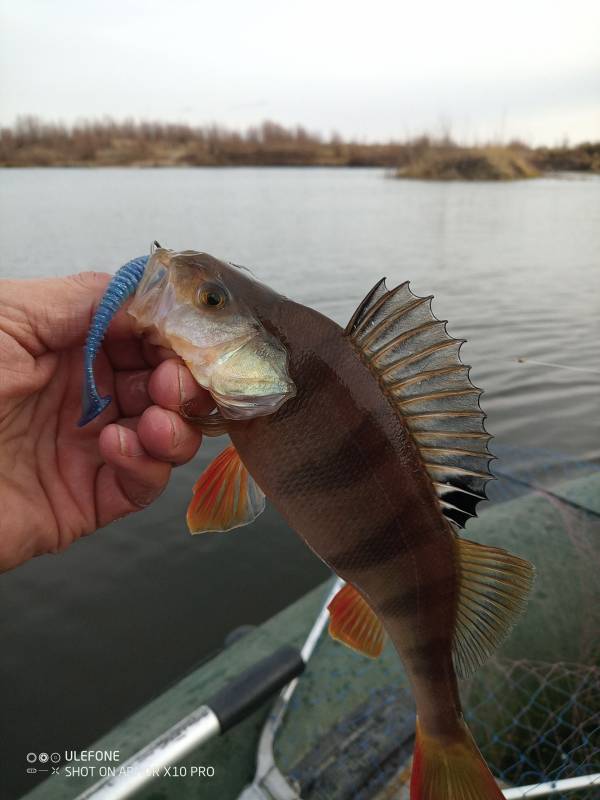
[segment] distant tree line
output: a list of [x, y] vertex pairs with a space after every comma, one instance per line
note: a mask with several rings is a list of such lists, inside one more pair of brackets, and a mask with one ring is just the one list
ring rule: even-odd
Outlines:
[[347, 140], [336, 134], [325, 137], [299, 126], [287, 128], [269, 120], [240, 132], [216, 124], [201, 126], [157, 122], [115, 121], [109, 118], [80, 122], [70, 126], [45, 122], [33, 116], [19, 118], [13, 126], [0, 129], [0, 166], [298, 166], [368, 166], [389, 168], [406, 177], [433, 178], [496, 178], [527, 177], [550, 171], [561, 170], [600, 172], [600, 143], [585, 143], [575, 146], [532, 148], [519, 141], [502, 144], [487, 143], [474, 147], [461, 146], [447, 135], [438, 138], [425, 135], [408, 140], [371, 143]]

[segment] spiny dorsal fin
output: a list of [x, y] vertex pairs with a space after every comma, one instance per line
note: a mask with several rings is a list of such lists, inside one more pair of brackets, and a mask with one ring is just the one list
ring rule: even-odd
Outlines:
[[365, 315], [379, 299], [387, 294], [387, 290], [385, 282], [385, 278], [382, 278], [370, 291], [363, 300], [354, 313], [346, 328], [345, 334], [351, 333], [357, 325], [361, 323]]
[[508, 635], [513, 625], [524, 609], [534, 578], [534, 568], [530, 563], [502, 549], [478, 544], [458, 537], [455, 541], [459, 581], [459, 596], [453, 646], [453, 660], [457, 675], [462, 678], [469, 677], [496, 649]]
[[463, 340], [455, 340], [447, 334], [445, 321], [436, 319], [431, 309], [431, 297], [417, 297], [410, 289], [408, 281], [388, 292], [384, 278], [365, 297], [347, 326], [345, 333], [352, 337], [412, 434], [439, 499], [441, 510], [454, 526], [463, 528], [469, 517], [475, 516], [476, 503], [486, 498], [485, 485], [492, 478], [488, 463], [494, 458], [486, 447], [490, 437], [484, 426], [485, 416], [479, 404], [480, 391], [469, 379], [469, 367], [462, 363], [459, 353]]

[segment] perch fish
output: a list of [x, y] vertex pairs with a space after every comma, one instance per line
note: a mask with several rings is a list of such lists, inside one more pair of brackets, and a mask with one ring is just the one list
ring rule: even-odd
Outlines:
[[[431, 298], [414, 295], [407, 281], [389, 291], [383, 279], [364, 298], [344, 330], [324, 315], [274, 292], [245, 269], [196, 251], [173, 252], [160, 247], [149, 257], [128, 311], [151, 342], [172, 348], [216, 401], [217, 412], [197, 421], [207, 434], [229, 434], [231, 443], [197, 481], [186, 519], [192, 533], [229, 530], [249, 523], [264, 509], [265, 494], [313, 551], [347, 582], [330, 604], [330, 634], [339, 641], [373, 658], [379, 655], [389, 635], [406, 669], [416, 699], [417, 721], [410, 800], [499, 800], [503, 797], [474, 742], [462, 715], [457, 679], [467, 677], [494, 652], [524, 608], [535, 570], [528, 562], [504, 550], [471, 542], [458, 534], [484, 497], [491, 458], [479, 396], [459, 355], [461, 342], [450, 337], [431, 309]], [[89, 368], [85, 393], [86, 422], [95, 414], [93, 374]]]

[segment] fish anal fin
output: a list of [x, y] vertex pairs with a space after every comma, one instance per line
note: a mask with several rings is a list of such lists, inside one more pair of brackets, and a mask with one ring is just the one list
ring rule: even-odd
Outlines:
[[230, 445], [210, 464], [197, 481], [193, 489], [193, 497], [188, 507], [187, 516], [188, 529], [193, 533], [226, 531], [249, 524], [265, 509], [265, 496], [246, 469], [233, 445]]
[[527, 561], [499, 548], [482, 545], [464, 539], [456, 538], [455, 543], [459, 582], [459, 596], [453, 646], [453, 661], [458, 676], [464, 678], [470, 676], [496, 649], [508, 635], [513, 625], [524, 610], [534, 577], [534, 567]]
[[[469, 496], [485, 500], [485, 484], [493, 477], [488, 467], [492, 457], [487, 448], [489, 437], [484, 426], [485, 415], [480, 408], [479, 399], [481, 392], [470, 380], [468, 366], [463, 364], [460, 357], [461, 340], [455, 339], [448, 334], [445, 321], [437, 319], [431, 309], [431, 297], [419, 297], [412, 292], [408, 281], [389, 291], [383, 280], [375, 286], [358, 307], [345, 331], [381, 385], [390, 402], [410, 433], [439, 500], [441, 511], [455, 527], [463, 527], [468, 518], [475, 515], [475, 505]], [[457, 496], [452, 509], [441, 497], [451, 491]]]
[[328, 606], [330, 614], [329, 632], [332, 637], [359, 652], [372, 658], [377, 658], [382, 652], [385, 640], [385, 631], [380, 620], [357, 589], [350, 584], [346, 584], [338, 592]]

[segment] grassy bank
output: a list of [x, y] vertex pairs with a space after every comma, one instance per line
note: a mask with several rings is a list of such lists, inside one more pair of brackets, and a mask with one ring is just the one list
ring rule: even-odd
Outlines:
[[547, 148], [532, 148], [517, 142], [506, 145], [463, 147], [446, 138], [439, 140], [425, 136], [411, 140], [368, 144], [355, 141], [344, 141], [337, 135], [325, 138], [299, 127], [288, 129], [269, 121], [240, 133], [215, 125], [195, 128], [187, 125], [103, 121], [78, 124], [71, 127], [44, 123], [34, 118], [24, 118], [11, 127], [0, 130], [0, 166], [10, 167], [51, 166], [372, 166], [393, 170], [398, 176], [427, 179], [499, 180], [531, 177], [548, 172], [569, 170], [600, 173], [600, 143], [586, 143], [575, 147]]
[[422, 153], [397, 170], [398, 177], [407, 177], [421, 179], [450, 180], [510, 180], [537, 177], [542, 173], [535, 161], [534, 153], [521, 145], [468, 148], [452, 145], [439, 145], [424, 149]]

